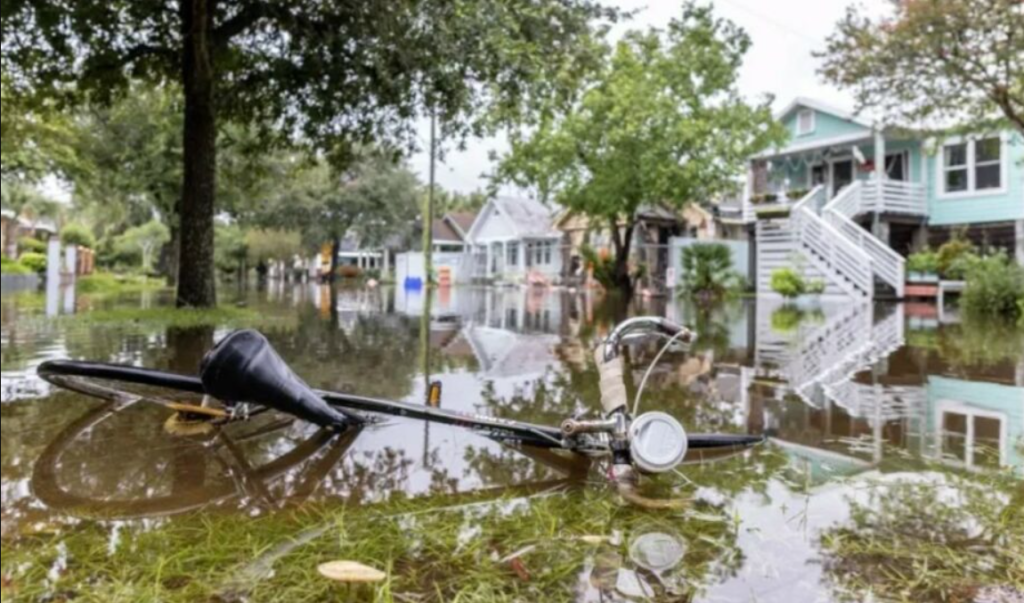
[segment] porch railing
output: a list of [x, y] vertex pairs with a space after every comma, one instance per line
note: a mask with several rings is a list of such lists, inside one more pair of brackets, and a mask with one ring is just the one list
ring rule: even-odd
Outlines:
[[868, 191], [877, 195], [877, 187], [859, 182], [846, 188], [831, 202], [825, 208], [823, 214], [824, 220], [846, 238], [854, 243], [870, 257], [874, 272], [881, 280], [894, 288], [898, 298], [903, 298], [905, 291], [906, 275], [905, 268], [906, 262], [904, 258], [876, 237], [854, 222], [852, 218], [871, 210], [865, 209], [865, 205], [869, 203]]
[[885, 181], [880, 185], [876, 182], [862, 183], [861, 207], [862, 212], [894, 213], [916, 215], [926, 215], [927, 211], [926, 190], [923, 184], [898, 181]]
[[837, 273], [841, 278], [838, 284], [849, 293], [863, 297], [872, 296], [874, 288], [873, 259], [867, 252], [816, 213], [815, 208], [821, 205], [827, 193], [824, 187], [819, 186], [793, 207], [790, 215], [792, 227], [797, 241], [813, 253], [817, 260], [822, 262], [833, 272]]

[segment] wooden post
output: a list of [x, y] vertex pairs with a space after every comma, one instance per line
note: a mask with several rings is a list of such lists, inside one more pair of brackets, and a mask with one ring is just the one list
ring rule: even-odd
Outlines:
[[873, 214], [873, 234], [880, 239], [881, 229], [881, 210], [883, 206], [884, 192], [884, 183], [887, 178], [886, 163], [886, 146], [885, 135], [880, 125], [875, 132], [875, 173], [876, 201], [879, 205]]
[[1024, 220], [1016, 221], [1016, 257], [1018, 265], [1024, 266]]

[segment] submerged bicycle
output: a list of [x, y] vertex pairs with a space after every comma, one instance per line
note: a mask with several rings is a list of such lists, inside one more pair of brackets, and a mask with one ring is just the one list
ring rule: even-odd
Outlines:
[[440, 391], [432, 389], [427, 406], [313, 390], [292, 371], [263, 335], [252, 330], [238, 331], [225, 338], [207, 354], [196, 377], [110, 364], [56, 361], [43, 364], [38, 371], [41, 378], [59, 388], [126, 406], [144, 402], [161, 405], [174, 412], [171, 419], [184, 425], [219, 426], [249, 421], [271, 409], [339, 434], [365, 426], [380, 415], [401, 417], [469, 429], [506, 444], [569, 452], [591, 458], [611, 459], [611, 476], [618, 481], [675, 471], [691, 455], [719, 455], [743, 451], [765, 442], [763, 436], [688, 434], [682, 425], [670, 415], [656, 411], [636, 416], [646, 380], [641, 384], [633, 410], [629, 406], [624, 378], [623, 346], [634, 338], [654, 336], [668, 340], [650, 369], [674, 343], [691, 344], [696, 338], [695, 333], [661, 318], [644, 317], [627, 320], [616, 328], [596, 350], [604, 417], [597, 421], [569, 416], [560, 426], [546, 426], [439, 409]]

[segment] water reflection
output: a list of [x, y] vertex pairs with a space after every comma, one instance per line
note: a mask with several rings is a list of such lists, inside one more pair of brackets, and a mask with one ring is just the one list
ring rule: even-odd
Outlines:
[[[99, 360], [193, 373], [206, 350], [227, 331], [217, 326], [178, 329], [144, 323], [118, 324], [46, 319], [46, 301], [36, 294], [2, 297], [2, 510], [5, 547], [39, 531], [70, 534], [84, 521], [152, 529], [188, 524], [188, 513], [273, 517], [290, 509], [324, 505], [366, 508], [412, 499], [427, 501], [494, 496], [498, 513], [462, 517], [474, 542], [519, 542], [523, 525], [551, 512], [560, 528], [585, 539], [570, 552], [544, 551], [520, 568], [537, 581], [537, 564], [572, 567], [571, 600], [738, 601], [831, 601], [838, 589], [857, 591], [857, 576], [873, 576], [872, 558], [822, 545], [821, 533], [868, 534], [887, 525], [885, 500], [863, 501], [854, 495], [879, 473], [919, 479], [927, 461], [980, 478], [1004, 466], [1024, 470], [1024, 354], [1019, 334], [926, 323], [907, 316], [907, 307], [837, 303], [795, 307], [768, 300], [731, 303], [712, 310], [661, 299], [628, 309], [587, 294], [466, 288], [436, 293], [272, 285], [262, 292], [239, 292], [237, 300], [258, 315], [287, 317], [263, 329], [295, 371], [322, 388], [423, 403], [431, 383], [441, 383], [444, 407], [545, 424], [599, 408], [597, 373], [589, 351], [625, 313], [657, 313], [697, 327], [702, 338], [690, 353], [670, 354], [652, 376], [644, 409], [670, 411], [692, 431], [770, 434], [774, 446], [717, 464], [684, 466], [683, 475], [651, 482], [645, 496], [693, 501], [694, 508], [682, 515], [623, 506], [592, 468], [567, 457], [511, 448], [458, 429], [395, 420], [338, 438], [273, 415], [228, 430], [188, 438], [165, 431], [166, 411], [142, 405], [119, 409], [52, 389], [33, 376], [37, 365], [55, 357]], [[75, 310], [85, 316], [97, 309], [169, 303], [152, 293], [147, 299], [74, 298]], [[629, 351], [633, 388], [660, 347], [654, 342], [637, 342]], [[407, 563], [458, 566], [459, 550], [445, 549], [446, 558], [394, 550]], [[527, 491], [523, 505], [508, 512], [507, 498]], [[442, 517], [422, 520], [421, 530], [441, 529]], [[559, 502], [531, 496], [560, 487]], [[402, 542], [424, 535], [404, 522]], [[513, 567], [509, 580], [522, 580]]]

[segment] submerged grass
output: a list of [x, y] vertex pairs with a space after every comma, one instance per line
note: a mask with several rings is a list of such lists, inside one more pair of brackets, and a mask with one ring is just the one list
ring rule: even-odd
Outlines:
[[967, 476], [949, 473], [936, 480], [917, 479], [873, 485], [867, 500], [853, 502], [850, 522], [825, 532], [822, 539], [825, 569], [836, 584], [841, 601], [875, 600], [901, 602], [941, 601], [951, 603], [974, 603], [986, 588], [1005, 588], [1024, 597], [1024, 485], [1014, 473]]
[[82, 294], [95, 295], [110, 295], [145, 292], [167, 289], [166, 281], [162, 279], [151, 278], [139, 275], [121, 275], [110, 273], [97, 273], [77, 279], [76, 285], [77, 291]]
[[148, 327], [173, 328], [193, 328], [206, 326], [237, 327], [251, 326], [273, 319], [249, 309], [232, 307], [218, 307], [213, 309], [162, 308], [140, 309], [136, 308], [99, 310], [84, 314], [67, 316], [61, 319], [84, 325], [136, 325]]

